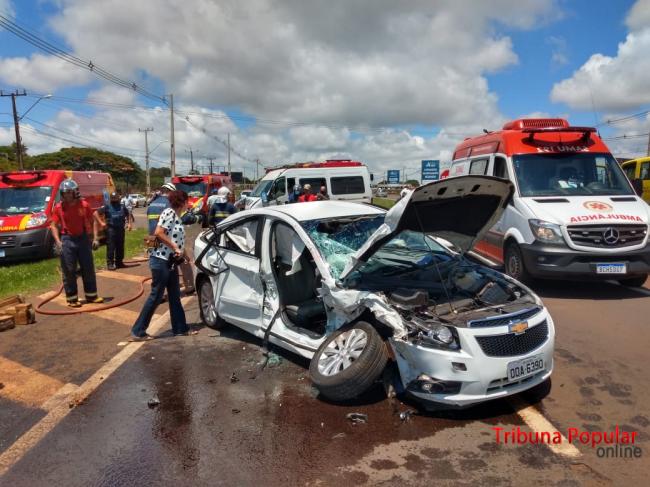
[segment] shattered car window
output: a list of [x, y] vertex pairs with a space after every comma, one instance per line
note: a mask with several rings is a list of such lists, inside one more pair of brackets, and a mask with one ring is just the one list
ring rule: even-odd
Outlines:
[[242, 224], [231, 227], [226, 231], [226, 235], [229, 241], [233, 243], [237, 248], [237, 250], [253, 255], [255, 254], [255, 240], [257, 229], [258, 219], [246, 221]]
[[311, 220], [302, 222], [301, 224], [315, 244], [326, 263], [329, 265], [332, 276], [338, 278], [350, 259], [369, 238], [382, 224], [384, 220], [384, 215], [371, 215], [348, 218], [340, 218], [324, 220]]

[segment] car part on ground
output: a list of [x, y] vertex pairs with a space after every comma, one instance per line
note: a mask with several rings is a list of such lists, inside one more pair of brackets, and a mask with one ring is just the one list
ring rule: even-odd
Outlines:
[[350, 326], [336, 331], [328, 337], [314, 355], [310, 365], [310, 376], [314, 385], [326, 398], [336, 401], [344, 401], [352, 399], [367, 391], [381, 375], [388, 360], [388, 356], [385, 343], [373, 325], [367, 322], [359, 321]]

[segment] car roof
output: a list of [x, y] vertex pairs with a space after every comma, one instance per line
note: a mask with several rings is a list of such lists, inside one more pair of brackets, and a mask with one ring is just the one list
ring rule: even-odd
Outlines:
[[295, 203], [261, 208], [257, 209], [249, 210], [250, 213], [260, 213], [264, 214], [275, 213], [282, 213], [292, 217], [299, 221], [303, 221], [362, 215], [379, 215], [385, 213], [385, 210], [368, 204], [340, 201], [316, 201], [318, 202]]

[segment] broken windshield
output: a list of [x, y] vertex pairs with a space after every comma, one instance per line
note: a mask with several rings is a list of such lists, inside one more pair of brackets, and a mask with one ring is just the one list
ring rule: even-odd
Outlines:
[[315, 244], [324, 260], [329, 266], [332, 276], [337, 279], [351, 258], [380, 226], [384, 221], [384, 214], [380, 215], [371, 215], [348, 218], [339, 218], [323, 220], [312, 220], [301, 222], [303, 227]]

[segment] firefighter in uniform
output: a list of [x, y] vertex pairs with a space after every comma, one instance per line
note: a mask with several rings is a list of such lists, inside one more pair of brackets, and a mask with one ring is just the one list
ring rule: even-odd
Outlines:
[[[80, 267], [86, 301], [90, 303], [102, 303], [104, 299], [98, 296], [92, 250], [96, 250], [99, 246], [98, 233], [98, 222], [96, 216], [88, 203], [80, 196], [78, 184], [73, 179], [66, 179], [61, 184], [59, 189], [61, 197], [61, 201], [55, 205], [50, 228], [57, 250], [60, 255], [66, 299], [68, 306], [75, 308], [81, 307], [81, 303], [78, 298], [77, 281], [77, 264]], [[92, 233], [93, 237], [92, 243], [88, 236]]]
[[111, 192], [109, 204], [102, 207], [102, 212], [106, 223], [107, 235], [107, 269], [112, 270], [124, 267], [125, 227], [130, 231], [132, 228], [133, 216], [124, 204], [120, 200], [120, 195], [115, 192]]
[[217, 193], [215, 202], [210, 209], [208, 221], [209, 225], [215, 225], [237, 211], [234, 205], [229, 200], [230, 191], [226, 186], [222, 186]]

